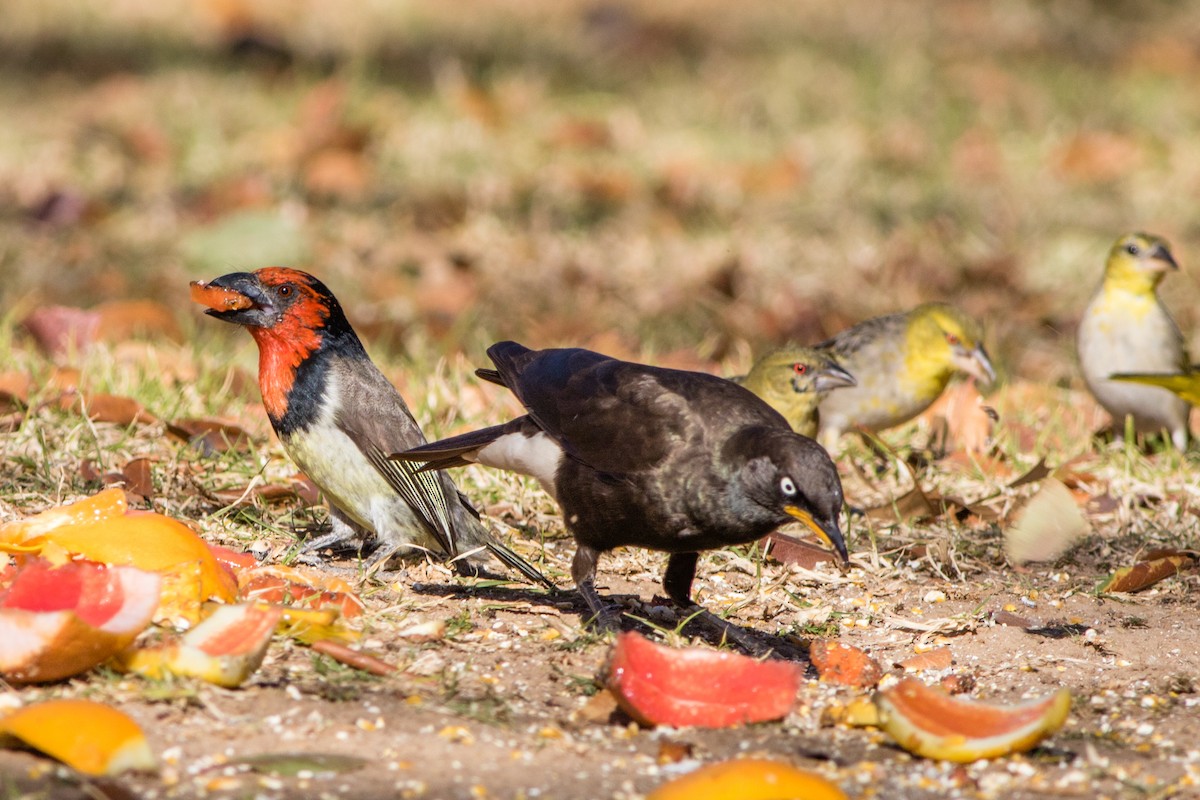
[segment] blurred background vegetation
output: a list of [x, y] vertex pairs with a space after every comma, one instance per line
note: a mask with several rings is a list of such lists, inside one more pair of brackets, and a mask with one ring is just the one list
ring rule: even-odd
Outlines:
[[1198, 328], [1196, 266], [1200, 252], [1200, 3], [919, 1], [517, 0], [336, 3], [294, 0], [6, 0], [0, 42], [0, 305], [11, 324], [36, 306], [145, 298], [167, 304], [189, 335], [235, 336], [238, 332], [200, 324], [187, 299], [187, 281], [279, 262], [307, 268], [329, 283], [375, 350], [466, 351], [475, 360], [490, 340], [512, 336], [535, 346], [586, 343], [611, 353], [742, 368], [758, 348], [789, 338], [812, 342], [864, 317], [939, 298], [955, 301], [986, 321], [990, 343], [1008, 374], [1061, 382], [1076, 380], [1071, 335], [1113, 239], [1128, 228], [1166, 235], [1184, 269], [1165, 283], [1169, 303], [1189, 335]]

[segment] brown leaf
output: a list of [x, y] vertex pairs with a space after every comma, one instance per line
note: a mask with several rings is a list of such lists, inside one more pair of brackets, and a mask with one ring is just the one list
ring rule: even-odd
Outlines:
[[54, 390], [62, 392], [75, 392], [82, 386], [83, 380], [81, 370], [69, 367], [58, 367], [53, 372], [47, 382], [47, 387]]
[[0, 407], [17, 408], [27, 406], [30, 392], [33, 384], [32, 377], [26, 373], [16, 372], [5, 372], [0, 374]]
[[244, 451], [250, 449], [251, 439], [250, 434], [238, 426], [211, 419], [186, 418], [167, 423], [168, 433], [199, 448], [203, 454], [210, 455], [231, 451]]
[[992, 612], [991, 616], [994, 622], [999, 625], [1013, 627], [1017, 627], [1028, 630], [1040, 627], [1040, 623], [1026, 618], [1005, 610], [1001, 609]]
[[875, 685], [883, 675], [883, 671], [878, 662], [862, 650], [854, 646], [833, 640], [814, 641], [811, 646], [809, 656], [821, 680], [826, 682], [857, 687], [866, 687]]
[[108, 342], [119, 342], [138, 337], [154, 339], [160, 337], [179, 343], [183, 341], [183, 335], [173, 312], [164, 304], [150, 300], [123, 300], [102, 303], [93, 310], [99, 317], [96, 334], [98, 338]]
[[1052, 471], [1046, 464], [1044, 458], [1037, 462], [1034, 466], [1020, 476], [1009, 483], [1007, 488], [1016, 488], [1020, 486], [1038, 481], [1050, 475]]
[[947, 647], [941, 647], [926, 652], [917, 654], [895, 665], [907, 671], [937, 670], [949, 668], [953, 661], [951, 650]]
[[1117, 569], [1099, 589], [1103, 592], [1135, 592], [1147, 588], [1160, 581], [1192, 567], [1194, 562], [1190, 555], [1180, 552], [1172, 555], [1165, 555], [1145, 560], [1128, 567]]
[[124, 481], [124, 487], [127, 492], [138, 495], [150, 501], [154, 496], [154, 492], [150, 458], [137, 458], [128, 462], [122, 470]]
[[865, 514], [870, 519], [888, 522], [922, 521], [937, 515], [937, 509], [923, 490], [919, 485], [915, 486], [903, 495], [886, 504], [866, 509]]
[[82, 352], [96, 340], [101, 316], [96, 312], [68, 306], [46, 306], [33, 311], [21, 323], [24, 328], [34, 339], [38, 347], [51, 359]]
[[794, 564], [806, 569], [813, 569], [817, 564], [834, 560], [834, 555], [824, 546], [812, 543], [782, 532], [777, 531], [770, 534], [761, 541], [771, 557], [783, 564]]
[[396, 671], [397, 667], [374, 656], [353, 649], [337, 641], [327, 639], [315, 642], [311, 645], [312, 649], [348, 666], [379, 676], [386, 676]]
[[142, 405], [132, 398], [104, 393], [85, 394], [79, 393], [66, 393], [58, 401], [59, 408], [66, 411], [80, 411], [93, 421], [112, 423], [127, 427], [135, 423], [154, 424], [158, 419], [144, 409]]
[[547, 144], [556, 148], [595, 149], [609, 149], [613, 143], [612, 131], [605, 121], [582, 118], [567, 118], [560, 121], [556, 127], [547, 138]]

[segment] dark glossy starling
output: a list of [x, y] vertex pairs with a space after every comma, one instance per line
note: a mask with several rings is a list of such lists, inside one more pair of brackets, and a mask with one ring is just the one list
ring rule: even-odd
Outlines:
[[845, 561], [848, 553], [837, 520], [844, 499], [837, 471], [827, 452], [813, 440], [793, 432], [784, 417], [749, 391], [732, 382], [707, 374], [660, 368], [622, 361], [583, 349], [531, 350], [514, 342], [500, 342], [487, 350], [496, 370], [478, 369], [478, 376], [511, 389], [529, 413], [502, 425], [415, 447], [392, 458], [426, 463], [423, 469], [444, 469], [474, 462], [534, 476], [560, 504], [566, 526], [577, 542], [571, 575], [593, 615], [605, 628], [616, 622], [593, 585], [599, 554], [620, 546], [638, 546], [670, 553], [663, 585], [672, 602], [746, 647], [734, 628], [692, 602], [691, 591], [699, 551], [752, 542], [791, 520], [800, 520]]

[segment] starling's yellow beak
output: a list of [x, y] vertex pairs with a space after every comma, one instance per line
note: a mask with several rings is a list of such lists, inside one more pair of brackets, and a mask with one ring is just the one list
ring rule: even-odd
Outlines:
[[808, 511], [797, 506], [789, 505], [784, 507], [785, 512], [801, 522], [817, 536], [826, 546], [837, 554], [843, 564], [848, 564], [848, 551], [842, 534], [835, 518], [824, 525], [818, 523]]

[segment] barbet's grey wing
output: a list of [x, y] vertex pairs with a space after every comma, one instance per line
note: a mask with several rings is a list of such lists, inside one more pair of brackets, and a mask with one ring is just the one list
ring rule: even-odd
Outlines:
[[452, 484], [438, 473], [420, 472], [420, 463], [391, 461], [388, 454], [425, 443], [425, 438], [398, 392], [377, 369], [356, 371], [356, 381], [340, 380], [336, 383], [343, 394], [340, 413], [335, 422], [355, 443], [378, 472], [412, 510], [418, 522], [449, 555], [457, 555], [457, 545], [450, 504], [459, 500]]

